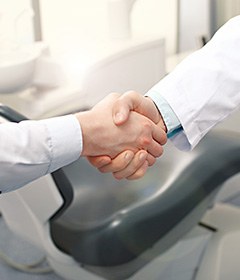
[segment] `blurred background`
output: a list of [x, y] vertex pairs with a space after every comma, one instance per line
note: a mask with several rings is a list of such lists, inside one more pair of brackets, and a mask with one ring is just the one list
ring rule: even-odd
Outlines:
[[[58, 50], [68, 46], [107, 39], [109, 36], [109, 6], [114, 2], [130, 2], [132, 1], [96, 0], [64, 0], [60, 1], [54, 0], [49, 1], [45, 0], [19, 0], [17, 1], [11, 0], [6, 1], [0, 0], [1, 30], [1, 34], [18, 41], [22, 43], [29, 43], [35, 40], [45, 40], [54, 50]], [[199, 40], [203, 35], [207, 39], [212, 36], [216, 29], [233, 16], [239, 14], [240, 4], [238, 0], [194, 0], [190, 2], [186, 0], [171, 0], [167, 1], [161, 0], [137, 0], [133, 5], [132, 10], [129, 14], [131, 25], [132, 36], [139, 35], [146, 36], [155, 35], [166, 38], [167, 44], [167, 54], [173, 54], [177, 52], [195, 48], [199, 46]], [[35, 16], [27, 11], [23, 12], [24, 9], [34, 9]]]
[[[89, 108], [111, 91], [117, 91], [122, 92], [131, 89], [144, 93], [165, 75], [173, 70], [176, 65], [189, 54], [202, 46], [212, 37], [216, 30], [230, 18], [240, 13], [240, 0], [167, 0], [64, 0], [60, 1], [54, 0], [49, 1], [45, 0], [0, 0], [0, 102], [9, 105], [32, 118], [39, 118], [62, 114], [77, 110], [81, 107]], [[81, 105], [75, 106], [77, 97]], [[57, 110], [64, 105], [65, 109]]]
[[[181, 60], [207, 43], [218, 29], [229, 19], [240, 14], [240, 0], [78, 0], [0, 0], [0, 103], [10, 106], [31, 119], [39, 119], [72, 113], [90, 108], [105, 96], [112, 91], [124, 92], [131, 89], [136, 90], [143, 94], [166, 75], [171, 72]], [[166, 258], [169, 262], [168, 271], [164, 278], [160, 272], [158, 262], [149, 267], [144, 277], [137, 279], [169, 279], [175, 269], [174, 275], [178, 275], [178, 280], [192, 280], [197, 268], [189, 270], [188, 265], [195, 260], [190, 253], [187, 258], [176, 258], [176, 262], [171, 262], [173, 256], [187, 252], [196, 252], [195, 257], [201, 259], [201, 253], [205, 245], [205, 239], [209, 238], [209, 231], [204, 230], [188, 237], [170, 251]], [[0, 249], [8, 253], [18, 260], [19, 256], [27, 262], [42, 255], [30, 245], [25, 246], [19, 237], [9, 232], [4, 220], [0, 220]], [[41, 279], [56, 280], [60, 278], [54, 274], [37, 276], [21, 274], [0, 263], [0, 280], [14, 279], [25, 280]], [[240, 205], [239, 177], [223, 196], [234, 200], [236, 204]], [[223, 123], [223, 127], [235, 131], [239, 129], [239, 112]], [[183, 261], [189, 271], [183, 271], [182, 266], [175, 265]], [[192, 246], [192, 239], [197, 240], [197, 247]], [[238, 273], [235, 278], [227, 277], [233, 280], [240, 278]], [[27, 234], [34, 239], [34, 234]]]

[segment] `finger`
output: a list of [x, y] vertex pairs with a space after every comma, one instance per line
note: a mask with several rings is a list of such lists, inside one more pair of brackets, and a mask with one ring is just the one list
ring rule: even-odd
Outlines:
[[155, 161], [156, 163], [156, 158], [152, 156], [152, 155], [148, 153], [147, 158], [148, 166], [150, 166], [154, 165]]
[[120, 171], [124, 169], [130, 163], [134, 157], [134, 153], [133, 152], [129, 150], [130, 151], [125, 151], [121, 153], [111, 161], [108, 165], [102, 166], [104, 167], [99, 168], [99, 171], [103, 173], [111, 172], [111, 173]]
[[128, 177], [126, 178], [129, 180], [134, 180], [139, 179], [144, 176], [148, 168], [148, 164], [146, 161], [135, 173]]
[[[136, 153], [133, 159], [123, 170], [116, 172], [113, 173], [113, 175], [115, 178], [120, 180], [121, 179], [126, 178], [132, 175], [146, 162], [147, 156], [147, 152], [145, 151], [140, 151]], [[148, 166], [148, 163], [147, 164]]]
[[111, 162], [112, 161], [110, 157], [108, 156], [91, 156], [87, 157], [87, 158], [90, 163], [91, 164], [95, 167], [97, 168], [101, 168], [105, 166], [105, 165], [109, 165]]
[[158, 125], [153, 125], [152, 134], [153, 139], [147, 147], [147, 151], [154, 157], [160, 157], [163, 153], [163, 149], [162, 145], [166, 144], [167, 140], [167, 136], [165, 131], [157, 126]]
[[153, 157], [157, 158], [161, 156], [163, 153], [163, 148], [159, 143], [154, 140], [153, 139], [149, 145], [148, 145], [147, 149], [148, 153], [150, 153]]
[[167, 141], [167, 135], [165, 131], [160, 127], [156, 125], [153, 125], [152, 136], [156, 142], [157, 141], [159, 144], [164, 145], [165, 145]]

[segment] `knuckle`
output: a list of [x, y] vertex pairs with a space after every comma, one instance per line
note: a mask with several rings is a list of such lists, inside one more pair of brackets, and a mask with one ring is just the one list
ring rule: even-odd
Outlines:
[[120, 180], [124, 178], [121, 174], [117, 173], [113, 173], [114, 178], [118, 180]]
[[148, 156], [147, 159], [149, 167], [150, 166], [154, 165], [156, 161], [156, 158], [155, 158], [151, 156], [152, 157]]
[[164, 151], [162, 146], [159, 145], [158, 153], [157, 157], [158, 157], [162, 156]]
[[151, 125], [150, 121], [146, 120], [143, 124], [143, 127], [144, 131], [148, 132], [149, 133], [152, 129], [152, 123]]
[[121, 96], [121, 94], [116, 92], [111, 92], [109, 95], [113, 97], [117, 98]]
[[102, 167], [98, 168], [99, 172], [103, 173], [107, 173], [107, 172], [106, 168]]
[[134, 98], [137, 97], [138, 97], [138, 93], [133, 90], [130, 90], [128, 91], [124, 94]]
[[124, 99], [126, 98], [131, 100], [134, 101], [135, 105], [136, 108], [136, 106], [139, 102], [141, 98], [142, 95], [139, 93], [133, 90], [128, 90], [130, 91], [125, 92], [122, 97]]
[[163, 135], [161, 140], [161, 144], [164, 145], [167, 143], [167, 136], [165, 132], [164, 135]]
[[151, 138], [147, 136], [144, 136], [139, 139], [140, 145], [141, 147], [145, 147], [149, 146], [151, 142]]

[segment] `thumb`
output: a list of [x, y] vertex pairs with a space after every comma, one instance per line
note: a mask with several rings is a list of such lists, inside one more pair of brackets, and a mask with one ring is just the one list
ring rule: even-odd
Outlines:
[[125, 93], [114, 102], [112, 111], [113, 113], [113, 118], [114, 122], [116, 125], [120, 125], [124, 123], [128, 120], [130, 112], [133, 111], [139, 113], [153, 121], [153, 122], [157, 124], [160, 120], [160, 113], [157, 108], [153, 101], [148, 97], [144, 97], [144, 96], [138, 93], [133, 91], [130, 91]]
[[123, 124], [128, 120], [130, 112], [132, 109], [132, 107], [127, 100], [122, 99], [117, 99], [113, 105], [113, 111], [112, 109], [113, 117], [114, 124], [118, 126]]
[[135, 111], [141, 113], [143, 113], [138, 108], [139, 106], [145, 98], [141, 95], [138, 93], [134, 91], [128, 91], [118, 98], [113, 105], [113, 119], [115, 124], [117, 125], [121, 125], [125, 123], [128, 119], [131, 111]]

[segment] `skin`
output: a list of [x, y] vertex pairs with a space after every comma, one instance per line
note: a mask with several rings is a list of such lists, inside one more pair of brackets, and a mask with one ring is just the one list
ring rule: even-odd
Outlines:
[[[128, 114], [128, 120], [118, 125], [114, 123], [112, 115], [114, 105], [120, 96], [119, 94], [110, 94], [94, 107], [91, 111], [77, 113], [76, 116], [81, 126], [83, 138], [83, 147], [82, 156], [86, 156], [93, 160], [97, 158], [95, 165], [103, 172], [108, 172], [108, 170], [114, 170], [114, 173], [120, 172], [124, 165], [124, 169], [129, 168], [128, 163], [133, 161], [137, 163], [136, 156], [145, 162], [147, 157], [153, 162], [153, 159], [162, 155], [163, 151], [162, 145], [165, 143], [165, 134], [155, 123], [145, 116], [133, 111]], [[103, 164], [107, 162], [109, 164]], [[121, 164], [121, 166], [116, 165]]]
[[[141, 178], [147, 172], [148, 166], [152, 166], [156, 162], [156, 157], [145, 151], [141, 150], [135, 153], [129, 150], [127, 150], [112, 159], [108, 156], [92, 157], [88, 157], [88, 159], [93, 166], [99, 169], [99, 171], [104, 173], [111, 172], [116, 179], [121, 179], [126, 178], [130, 180], [137, 179]], [[167, 142], [166, 131], [166, 127], [163, 120], [161, 115], [154, 103], [151, 99], [133, 91], [125, 93], [116, 100], [113, 106], [112, 113], [112, 117], [115, 124], [120, 127], [125, 124], [129, 120], [130, 112], [136, 112], [148, 118], [154, 122], [157, 126], [159, 130], [162, 134], [161, 145], [163, 145]]]

